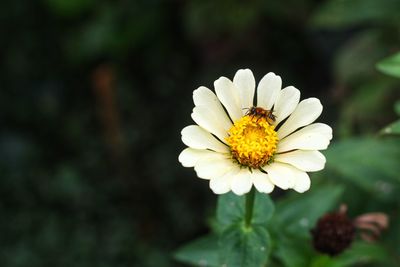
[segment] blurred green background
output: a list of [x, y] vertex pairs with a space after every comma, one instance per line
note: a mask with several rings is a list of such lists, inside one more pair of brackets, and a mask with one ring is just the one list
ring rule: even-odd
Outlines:
[[[346, 189], [337, 203], [347, 202], [351, 216], [371, 211], [389, 212], [392, 222], [391, 232], [385, 234], [383, 241], [395, 259], [400, 254], [399, 143], [396, 136], [381, 136], [378, 131], [398, 118], [393, 108], [399, 96], [400, 80], [377, 72], [376, 63], [400, 50], [400, 0], [261, 1], [161, 0], [114, 1], [100, 0], [20, 0], [0, 2], [0, 119], [0, 266], [72, 266], [186, 266], [173, 260], [171, 253], [184, 243], [208, 232], [208, 219], [214, 215], [216, 199], [204, 181], [197, 179], [193, 170], [184, 168], [176, 160], [184, 146], [180, 139], [180, 129], [191, 123], [192, 91], [202, 84], [210, 88], [219, 75], [232, 78], [238, 68], [252, 68], [257, 80], [270, 71], [282, 76], [284, 86], [293, 85], [301, 90], [303, 98], [314, 96], [320, 98], [325, 110], [319, 120], [334, 127], [334, 141], [328, 159], [327, 171], [315, 176], [314, 191], [322, 184], [340, 185]], [[285, 198], [285, 193], [275, 190], [274, 199]]]

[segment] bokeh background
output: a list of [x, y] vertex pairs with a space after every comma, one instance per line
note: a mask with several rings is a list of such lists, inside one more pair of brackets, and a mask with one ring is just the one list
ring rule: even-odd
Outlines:
[[[351, 0], [223, 1], [146, 0], [126, 1], [88, 0], [20, 0], [0, 2], [0, 266], [71, 266], [187, 266], [173, 260], [172, 254], [179, 246], [209, 231], [208, 223], [214, 214], [216, 199], [204, 181], [197, 179], [192, 169], [184, 169], [176, 159], [184, 147], [180, 139], [180, 129], [191, 123], [192, 91], [202, 85], [212, 88], [214, 80], [222, 76], [232, 78], [238, 68], [252, 68], [257, 80], [270, 71], [282, 76], [284, 86], [293, 85], [301, 90], [303, 98], [314, 96], [320, 98], [325, 109], [319, 120], [333, 126], [334, 132], [331, 172], [315, 177], [317, 189], [319, 182], [345, 185], [344, 197], [339, 201], [348, 203], [350, 213], [355, 214], [376, 210], [388, 212], [394, 224], [391, 229], [400, 228], [399, 212], [398, 142], [392, 137], [380, 137], [379, 131], [397, 118], [393, 107], [399, 96], [399, 80], [379, 73], [374, 66], [378, 61], [400, 50], [400, 0]], [[393, 230], [384, 241], [399, 256], [399, 230]], [[284, 198], [286, 193], [275, 190], [274, 199]], [[340, 158], [349, 151], [354, 153], [344, 163]]]

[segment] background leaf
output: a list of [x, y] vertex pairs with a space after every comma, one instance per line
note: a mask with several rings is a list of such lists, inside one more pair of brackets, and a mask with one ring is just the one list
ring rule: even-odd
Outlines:
[[396, 135], [400, 134], [400, 120], [398, 120], [394, 122], [387, 126], [383, 129], [382, 129], [381, 133], [386, 134], [396, 134]]
[[272, 256], [276, 258], [281, 264], [276, 266], [296, 267], [309, 267], [312, 259], [316, 254], [313, 249], [310, 230], [313, 228], [317, 220], [327, 212], [337, 209], [344, 189], [341, 185], [330, 185], [318, 186], [314, 185], [306, 194], [300, 194], [294, 193], [287, 197], [278, 201], [276, 205], [276, 211], [270, 222], [268, 228], [275, 243]]
[[397, 53], [379, 62], [377, 65], [378, 70], [388, 75], [400, 78], [400, 52]]
[[394, 194], [399, 191], [400, 181], [400, 166], [399, 161], [400, 155], [399, 144], [400, 140], [392, 139], [362, 138], [356, 139], [349, 139], [334, 143], [326, 152], [327, 162], [326, 169], [334, 171], [333, 175], [337, 175], [342, 178], [356, 185], [369, 193], [373, 194], [375, 198], [383, 200], [395, 200]]
[[293, 235], [284, 233], [274, 233], [278, 236], [274, 236], [275, 244], [274, 248], [273, 255], [279, 259], [282, 264], [286, 267], [309, 267], [311, 260], [315, 254], [314, 250], [311, 244], [310, 236], [303, 238], [305, 237], [298, 238]]
[[318, 218], [327, 212], [337, 208], [338, 201], [343, 191], [343, 187], [338, 185], [331, 185], [329, 186], [312, 187], [306, 194], [294, 194], [287, 198], [279, 201], [276, 205], [276, 211], [270, 225], [277, 231], [288, 231], [292, 234], [309, 237], [309, 231], [315, 224]]
[[323, 255], [316, 257], [311, 264], [312, 267], [346, 267], [353, 266], [358, 263], [362, 262], [363, 264], [383, 262], [387, 262], [389, 258], [387, 251], [379, 244], [371, 244], [363, 242], [354, 242], [350, 248], [341, 254], [335, 257], [331, 257]]
[[200, 238], [189, 243], [176, 251], [174, 255], [175, 259], [195, 266], [210, 267], [215, 267], [219, 266], [218, 263], [218, 237], [215, 235], [209, 235]]
[[400, 100], [396, 101], [395, 106], [394, 104], [394, 109], [397, 115], [400, 116]]

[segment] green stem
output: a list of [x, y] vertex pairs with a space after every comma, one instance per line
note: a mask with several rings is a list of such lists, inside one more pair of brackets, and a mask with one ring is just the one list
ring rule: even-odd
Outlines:
[[255, 197], [255, 191], [254, 186], [253, 186], [250, 192], [246, 194], [245, 211], [245, 226], [246, 228], [250, 228], [251, 226], [251, 222], [253, 214], [253, 210]]

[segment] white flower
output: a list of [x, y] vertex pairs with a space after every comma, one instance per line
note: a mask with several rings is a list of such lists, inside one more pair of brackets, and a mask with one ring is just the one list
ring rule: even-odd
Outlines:
[[323, 109], [320, 101], [316, 98], [305, 99], [300, 102], [300, 91], [292, 86], [285, 87], [281, 90], [282, 83], [281, 78], [273, 73], [268, 73], [262, 78], [257, 87], [256, 104], [254, 106], [255, 90], [255, 79], [250, 69], [243, 69], [236, 72], [233, 81], [223, 77], [219, 78], [214, 84], [216, 94], [206, 87], [200, 87], [193, 92], [193, 98], [195, 106], [191, 115], [196, 124], [185, 127], [182, 131], [182, 142], [189, 147], [184, 149], [179, 156], [179, 160], [184, 167], [194, 167], [198, 177], [209, 180], [210, 187], [214, 193], [221, 194], [232, 191], [239, 196], [250, 191], [253, 184], [259, 192], [271, 193], [275, 186], [284, 189], [293, 189], [298, 192], [306, 192], [310, 187], [310, 179], [307, 172], [323, 170], [326, 161], [325, 157], [318, 150], [326, 149], [332, 138], [332, 128], [322, 123], [313, 123], [320, 115]]

